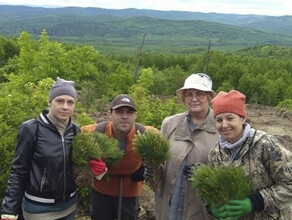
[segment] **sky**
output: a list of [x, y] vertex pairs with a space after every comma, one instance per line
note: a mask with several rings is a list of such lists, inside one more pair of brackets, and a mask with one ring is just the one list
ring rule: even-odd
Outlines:
[[180, 11], [184, 11], [201, 12], [205, 13], [212, 12], [228, 14], [244, 14], [267, 15], [273, 16], [292, 15], [292, 7], [291, 0], [36, 0], [0, 0], [0, 5], [24, 5], [28, 6], [51, 7], [65, 7], [69, 6], [86, 7], [96, 7], [110, 9], [123, 9], [128, 8], [145, 9], [149, 9], [167, 11], [173, 10]]

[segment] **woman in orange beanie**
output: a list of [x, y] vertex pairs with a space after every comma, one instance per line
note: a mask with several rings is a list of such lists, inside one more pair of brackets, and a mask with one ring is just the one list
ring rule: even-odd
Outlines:
[[277, 219], [286, 220], [291, 219], [292, 211], [290, 206], [292, 199], [292, 154], [283, 144], [280, 140], [271, 135], [253, 128], [246, 122], [245, 95], [235, 90], [228, 92], [219, 92], [217, 96], [212, 100], [213, 111], [216, 123], [216, 127], [220, 134], [218, 142], [211, 150], [209, 154], [209, 161], [212, 166], [242, 166], [246, 174], [252, 176], [253, 193], [242, 200], [230, 200], [223, 206], [219, 208], [211, 208], [212, 215], [217, 219]]

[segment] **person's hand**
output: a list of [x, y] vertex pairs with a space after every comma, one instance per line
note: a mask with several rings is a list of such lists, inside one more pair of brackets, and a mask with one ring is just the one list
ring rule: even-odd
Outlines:
[[135, 182], [142, 181], [143, 181], [147, 178], [149, 178], [153, 177], [153, 172], [147, 165], [143, 163], [138, 170], [131, 174], [131, 180]]
[[241, 200], [229, 200], [226, 205], [225, 210], [226, 208], [227, 215], [228, 217], [235, 218], [237, 219], [241, 217], [249, 214], [253, 209], [252, 204], [249, 198], [247, 196], [245, 199]]
[[193, 173], [201, 164], [202, 163], [194, 163], [196, 164], [186, 165], [185, 166], [183, 169], [183, 174], [187, 177], [185, 178], [190, 179], [192, 177]]
[[91, 168], [91, 170], [96, 179], [98, 180], [102, 179], [102, 177], [106, 174], [107, 170], [106, 163], [100, 158], [96, 159], [98, 160], [91, 160], [89, 161], [89, 165]]
[[217, 219], [221, 219], [219, 218], [223, 217], [221, 218], [225, 217], [226, 213], [226, 211], [225, 206], [227, 205], [224, 205], [218, 208], [211, 207], [210, 209], [211, 215]]
[[225, 220], [234, 220], [239, 219], [239, 218], [248, 214], [252, 211], [252, 205], [250, 200], [248, 197], [242, 200], [230, 200], [223, 206], [219, 208], [212, 208], [210, 209], [211, 213], [216, 219]]
[[0, 220], [17, 220], [18, 216], [18, 215], [3, 214], [2, 213], [1, 218]]

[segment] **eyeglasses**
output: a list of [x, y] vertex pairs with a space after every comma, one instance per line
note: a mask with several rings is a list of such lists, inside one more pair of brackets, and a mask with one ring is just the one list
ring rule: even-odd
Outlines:
[[200, 99], [204, 98], [207, 94], [207, 92], [197, 91], [195, 92], [187, 92], [184, 96], [184, 97], [186, 101], [190, 101], [193, 100], [194, 97], [196, 97], [196, 99]]

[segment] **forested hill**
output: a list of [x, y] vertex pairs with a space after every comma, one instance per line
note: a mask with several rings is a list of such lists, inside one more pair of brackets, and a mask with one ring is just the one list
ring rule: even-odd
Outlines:
[[[232, 51], [247, 47], [261, 45], [271, 45], [292, 46], [292, 27], [288, 28], [292, 23], [292, 16], [277, 17], [248, 15], [239, 15], [189, 12], [142, 10], [133, 9], [115, 10], [96, 8], [80, 8], [76, 7], [56, 8], [48, 8], [17, 6], [8, 6], [0, 5], [0, 34], [6, 36], [19, 36], [21, 32], [25, 30], [35, 37], [39, 36], [43, 29], [47, 29], [46, 30], [51, 39], [62, 41], [94, 45], [99, 51], [109, 53], [136, 53], [137, 49], [145, 32], [146, 36], [144, 43], [144, 51], [155, 52], [180, 53], [190, 53], [199, 52], [206, 49], [210, 40], [213, 49], [224, 51]], [[273, 26], [274, 21], [278, 25]]]
[[171, 20], [201, 20], [221, 23], [233, 25], [238, 26], [249, 27], [268, 31], [281, 34], [285, 34], [292, 35], [292, 16], [277, 16], [247, 15], [232, 14], [212, 13], [191, 12], [183, 11], [161, 11], [157, 10], [137, 9], [132, 8], [119, 10], [114, 9], [94, 8], [90, 7], [90, 8], [73, 7], [55, 8], [28, 7], [24, 6], [10, 6], [0, 5], [0, 14], [6, 15], [15, 14], [31, 16], [55, 14], [71, 14], [87, 16], [105, 15], [122, 16], [135, 17], [139, 17], [143, 16], [148, 17]]

